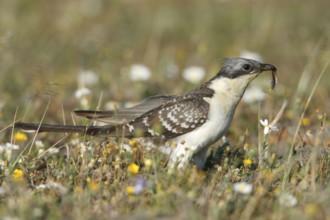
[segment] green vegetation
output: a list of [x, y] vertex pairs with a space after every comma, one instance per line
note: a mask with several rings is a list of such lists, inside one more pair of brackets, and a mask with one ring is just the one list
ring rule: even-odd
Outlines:
[[[99, 219], [124, 218], [133, 219], [156, 218], [193, 219], [330, 219], [330, 132], [329, 128], [330, 90], [330, 24], [329, 1], [270, 0], [240, 1], [215, 0], [201, 1], [151, 1], [141, 0], [107, 1], [103, 0], [33, 1], [1, 0], [0, 8], [0, 219]], [[239, 56], [244, 51], [252, 51], [261, 55], [264, 62], [274, 64], [278, 69], [279, 83], [275, 91], [269, 91], [271, 75], [262, 74], [250, 87], [261, 87], [266, 95], [260, 102], [241, 102], [227, 136], [230, 144], [220, 141], [212, 147], [206, 170], [200, 171], [191, 166], [179, 171], [166, 169], [167, 157], [152, 149], [146, 149], [143, 142], [132, 140], [110, 140], [73, 135], [47, 133], [39, 134], [26, 134], [9, 128], [14, 121], [77, 124], [88, 124], [86, 120], [72, 116], [71, 111], [77, 109], [106, 109], [115, 105], [124, 106], [138, 101], [149, 95], [181, 93], [197, 86], [184, 80], [182, 73], [186, 67], [199, 66], [205, 69], [206, 75], [204, 80], [211, 78], [219, 70], [222, 58]], [[132, 80], [130, 70], [133, 64], [141, 64], [150, 68], [152, 75], [144, 81]], [[81, 73], [90, 78], [82, 80]]]

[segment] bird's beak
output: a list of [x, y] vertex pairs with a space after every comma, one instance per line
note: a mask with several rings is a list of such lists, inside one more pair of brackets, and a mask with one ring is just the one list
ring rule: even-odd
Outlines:
[[277, 71], [277, 68], [274, 66], [270, 64], [261, 64], [261, 67], [260, 72], [266, 71], [270, 71], [275, 72]]
[[273, 90], [277, 84], [277, 73], [276, 75], [277, 68], [274, 66], [270, 64], [261, 64], [260, 73], [264, 71], [271, 71], [272, 75], [271, 88]]

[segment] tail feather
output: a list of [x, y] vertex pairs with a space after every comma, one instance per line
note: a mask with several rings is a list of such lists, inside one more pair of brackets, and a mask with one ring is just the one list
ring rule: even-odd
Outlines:
[[94, 136], [99, 135], [116, 136], [116, 126], [84, 126], [64, 125], [60, 125], [42, 124], [26, 123], [18, 122], [14, 124], [14, 127], [17, 128], [28, 131], [47, 132], [58, 132], [75, 133], [79, 133]]
[[122, 111], [124, 110], [118, 111], [102, 111], [84, 110], [77, 110], [73, 112], [78, 116], [83, 117], [97, 121], [104, 122], [108, 124], [115, 125], [119, 125], [129, 121], [133, 120], [142, 114], [142, 112], [136, 112]]
[[102, 121], [113, 125], [117, 125], [132, 121], [140, 116], [145, 113], [153, 109], [158, 107], [175, 96], [159, 95], [158, 96], [154, 96], [146, 98], [138, 104], [134, 106], [127, 108], [120, 108], [113, 110], [105, 111], [83, 110], [75, 110], [74, 113], [79, 116], [84, 117], [98, 121]]

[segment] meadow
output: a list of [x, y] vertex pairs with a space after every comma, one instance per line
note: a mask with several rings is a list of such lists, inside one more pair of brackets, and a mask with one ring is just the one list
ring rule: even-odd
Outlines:
[[[0, 219], [255, 219], [330, 219], [330, 132], [329, 128], [330, 90], [330, 2], [323, 0], [312, 1], [210, 0], [203, 1], [193, 0], [166, 1], [128, 0], [118, 1], [92, 0], [29, 1], [1, 0], [0, 8]], [[166, 167], [168, 158], [154, 149], [147, 149], [141, 140], [110, 139], [73, 134], [49, 133], [26, 133], [10, 127], [16, 121], [56, 124], [89, 124], [88, 120], [77, 117], [71, 111], [78, 109], [107, 109], [129, 106], [148, 96], [160, 94], [179, 94], [190, 90], [214, 76], [219, 71], [224, 57], [251, 56], [276, 66], [279, 80], [275, 90], [270, 90], [271, 75], [265, 72], [253, 82], [239, 106], [225, 140], [221, 140], [211, 147], [205, 170], [198, 170], [192, 164], [181, 170], [170, 170]], [[137, 74], [132, 70], [140, 68]]]

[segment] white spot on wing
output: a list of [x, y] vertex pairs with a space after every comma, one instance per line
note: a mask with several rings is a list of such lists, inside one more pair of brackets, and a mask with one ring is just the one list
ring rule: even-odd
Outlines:
[[144, 117], [143, 120], [143, 124], [147, 126], [147, 127], [150, 126], [148, 122], [149, 117], [148, 119], [148, 117]]
[[128, 123], [126, 125], [128, 128], [130, 133], [133, 133], [134, 129], [134, 126]]
[[155, 136], [155, 132], [150, 128], [149, 127], [147, 131], [153, 136]]
[[[172, 113], [172, 111], [168, 113], [167, 116], [171, 121], [175, 123], [179, 121], [178, 120]], [[174, 113], [176, 112], [175, 110]]]
[[160, 134], [159, 133], [154, 131], [152, 128], [148, 128], [147, 132], [148, 131], [152, 136], [160, 136]]
[[189, 125], [185, 122], [183, 122], [183, 124], [182, 122], [180, 126], [183, 128], [189, 128]]
[[161, 120], [162, 125], [167, 129], [167, 130], [172, 131], [172, 126], [165, 120]]

